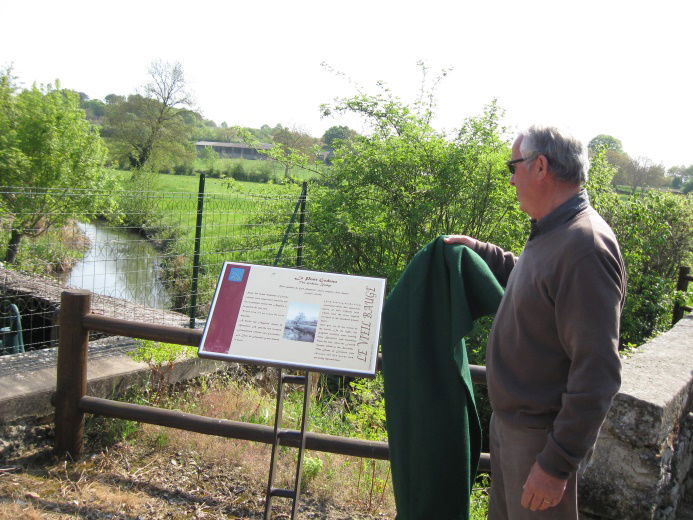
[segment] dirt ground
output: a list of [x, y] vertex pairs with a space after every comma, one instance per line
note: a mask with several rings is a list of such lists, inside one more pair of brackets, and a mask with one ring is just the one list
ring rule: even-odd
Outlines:
[[[237, 458], [238, 453], [224, 461], [218, 457], [209, 457], [193, 448], [183, 449], [174, 443], [162, 446], [160, 430], [154, 428], [137, 435], [136, 441], [122, 442], [90, 452], [77, 462], [58, 460], [51, 455], [50, 446], [44, 446], [6, 461], [0, 467], [0, 518], [13, 520], [78, 518], [85, 519], [261, 519], [264, 513], [264, 488], [268, 464], [258, 464], [255, 470], [247, 471], [248, 457]], [[334, 493], [308, 489], [301, 497], [298, 518], [335, 520], [392, 518], [390, 513], [376, 510], [371, 496], [369, 514], [367, 501], [349, 497], [336, 499]], [[273, 519], [290, 519], [290, 500], [275, 497], [273, 501]]]
[[[157, 426], [87, 415], [84, 455], [77, 461], [57, 459], [53, 454], [53, 424], [45, 423], [5, 428], [0, 444], [0, 520], [51, 519], [121, 519], [125, 520], [178, 519], [264, 519], [265, 495], [272, 447], [261, 443], [217, 437]], [[307, 450], [304, 460], [304, 489], [299, 500], [298, 519], [367, 520], [395, 518], [395, 510], [388, 463]], [[274, 412], [274, 399], [254, 372], [249, 376], [233, 373], [188, 383], [167, 393], [148, 397], [161, 399], [154, 404], [208, 416], [249, 422]], [[275, 487], [293, 488], [297, 450], [281, 447], [279, 453]], [[272, 519], [290, 519], [291, 500], [274, 497]], [[296, 427], [288, 421], [284, 427]]]

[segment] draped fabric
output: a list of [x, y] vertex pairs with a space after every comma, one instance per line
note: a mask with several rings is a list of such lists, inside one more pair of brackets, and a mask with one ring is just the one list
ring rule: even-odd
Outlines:
[[398, 520], [438, 520], [467, 519], [469, 515], [469, 500], [481, 450], [481, 431], [476, 409], [464, 338], [471, 330], [475, 319], [495, 312], [504, 291], [486, 264], [473, 250], [461, 245], [447, 245], [440, 236], [415, 255], [389, 296], [384, 307], [381, 338], [389, 449]]

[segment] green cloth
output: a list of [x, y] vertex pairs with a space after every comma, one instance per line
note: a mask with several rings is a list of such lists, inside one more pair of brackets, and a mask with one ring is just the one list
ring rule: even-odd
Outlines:
[[496, 311], [501, 299], [503, 290], [481, 257], [465, 246], [445, 244], [440, 236], [415, 255], [386, 301], [383, 313], [382, 334], [383, 369], [390, 459], [398, 520], [430, 520], [467, 519], [469, 515], [469, 501], [481, 449], [481, 430], [476, 410], [465, 345], [463, 337], [472, 330], [473, 320]]

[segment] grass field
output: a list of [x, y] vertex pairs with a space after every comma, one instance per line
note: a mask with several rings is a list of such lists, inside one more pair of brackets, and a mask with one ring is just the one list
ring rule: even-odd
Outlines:
[[[261, 264], [273, 264], [300, 194], [301, 186], [295, 183], [281, 184], [244, 182], [233, 180], [206, 178], [200, 247], [199, 301], [210, 301], [220, 268], [224, 260]], [[119, 214], [123, 216], [127, 225], [141, 230], [157, 244], [164, 255], [163, 271], [168, 287], [174, 294], [174, 308], [187, 307], [190, 295], [197, 214], [199, 177], [155, 173], [133, 181], [130, 172], [117, 170], [113, 173], [122, 180], [123, 190], [119, 196]], [[297, 244], [298, 224], [297, 220], [289, 236], [279, 265], [294, 265], [294, 251]]]

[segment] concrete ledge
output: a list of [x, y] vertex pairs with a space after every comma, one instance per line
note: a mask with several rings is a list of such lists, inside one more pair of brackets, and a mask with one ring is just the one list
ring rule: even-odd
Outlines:
[[691, 450], [693, 431], [693, 315], [688, 315], [670, 330], [637, 349], [633, 355], [623, 360], [622, 388], [615, 399], [598, 439], [593, 457], [580, 483], [581, 510], [602, 518], [623, 520], [638, 519], [675, 519], [677, 509], [692, 481], [693, 456]]
[[[0, 459], [21, 445], [25, 437], [31, 436], [27, 429], [53, 421], [54, 410], [51, 399], [55, 391], [57, 348], [0, 357]], [[147, 364], [134, 361], [126, 352], [136, 349], [133, 339], [114, 337], [90, 343], [88, 367], [88, 395], [109, 398], [121, 395], [131, 386], [144, 383], [150, 376], [151, 370]], [[174, 383], [229, 368], [229, 363], [197, 358], [190, 358], [174, 364], [169, 381]]]

